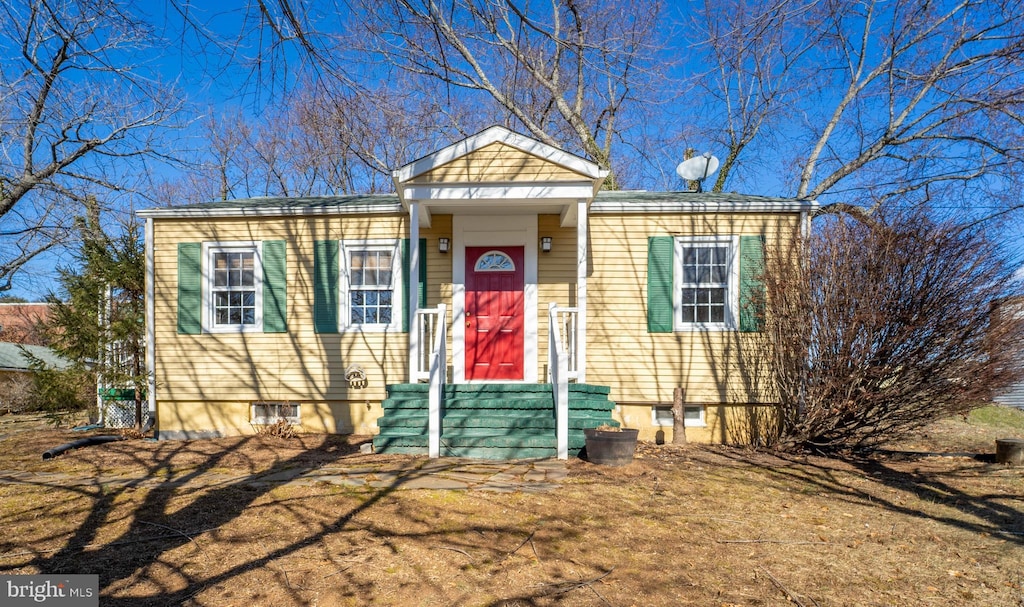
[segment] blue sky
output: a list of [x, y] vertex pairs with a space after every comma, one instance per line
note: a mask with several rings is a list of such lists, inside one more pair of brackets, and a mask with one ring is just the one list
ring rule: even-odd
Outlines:
[[[242, 46], [231, 43], [257, 15], [245, 7], [246, 1], [214, 2], [208, 0], [191, 3], [189, 17], [207, 27], [222, 44], [199, 37], [182, 28], [182, 17], [166, 2], [143, 5], [150, 21], [158, 24], [156, 45], [145, 57], [146, 67], [165, 81], [174, 82], [189, 105], [182, 116], [190, 123], [188, 128], [174, 134], [170, 145], [183, 149], [200, 149], [203, 118], [212, 112], [241, 111], [255, 117], [274, 105], [274, 97], [265, 86], [254, 77], [254, 59], [258, 54], [259, 37], [248, 36]], [[14, 289], [7, 294], [38, 300], [54, 287], [53, 267], [72, 261], [65, 255], [53, 254], [39, 259], [16, 278]], [[785, 195], [788, 189], [770, 163], [760, 163], [755, 153], [745, 175], [728, 188], [756, 194]], [[1020, 219], [1014, 219], [1003, 228], [999, 238], [1008, 253], [1020, 263], [1024, 263], [1024, 230]], [[662, 101], [665, 115], [680, 121], [672, 128], [685, 129], [685, 120], [693, 120], [689, 105], [694, 103], [693, 95], [682, 94]], [[661, 165], [651, 174], [670, 172], [682, 155], [682, 150], [668, 149], [649, 150], [650, 157]], [[678, 2], [668, 4], [666, 18], [676, 22], [682, 34], [694, 3]], [[696, 71], [692, 58], [698, 54], [682, 40], [679, 47], [671, 50], [674, 55], [691, 59], [677, 62], [676, 72]], [[150, 169], [157, 180], [182, 174], [180, 168], [151, 164]], [[706, 150], [723, 157], [725, 151], [705, 140], [689, 141], [701, 152]], [[281, 53], [291, 61], [286, 64], [293, 68], [299, 64], [297, 56], [286, 48]], [[144, 199], [123, 201], [126, 208], [150, 206]], [[326, 24], [344, 17], [323, 14], [316, 17]], [[293, 77], [296, 71], [289, 71], [285, 76], [277, 75], [276, 84]], [[656, 131], [665, 129], [665, 124], [653, 124], [648, 127]], [[951, 205], [948, 212], [961, 214], [965, 210]], [[335, 3], [325, 3], [313, 8], [331, 6]]]

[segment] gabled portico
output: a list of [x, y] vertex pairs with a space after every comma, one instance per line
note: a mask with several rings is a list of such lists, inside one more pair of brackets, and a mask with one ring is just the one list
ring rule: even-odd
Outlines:
[[[538, 300], [538, 265], [544, 262], [539, 251], [538, 216], [557, 215], [561, 228], [575, 228], [575, 358], [578, 362], [578, 381], [585, 381], [586, 284], [588, 207], [608, 173], [596, 164], [497, 125], [408, 164], [392, 173], [399, 199], [410, 216], [410, 238], [417, 243], [421, 228], [431, 228], [435, 215], [452, 215], [450, 250], [452, 278], [451, 310], [453, 382], [458, 383], [493, 380], [533, 383], [542, 381], [539, 368], [539, 319], [546, 318], [547, 303]], [[425, 331], [410, 330], [410, 382], [422, 376]], [[417, 319], [420, 257], [416, 247], [411, 247], [409, 306], [413, 319]]]

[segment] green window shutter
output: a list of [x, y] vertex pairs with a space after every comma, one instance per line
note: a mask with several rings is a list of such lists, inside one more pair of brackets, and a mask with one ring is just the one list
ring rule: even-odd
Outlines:
[[338, 323], [339, 305], [338, 298], [339, 264], [339, 242], [335, 240], [327, 240], [314, 242], [314, 329], [316, 333], [338, 333]]
[[673, 278], [674, 256], [674, 239], [670, 237], [649, 237], [648, 254], [647, 299], [647, 324], [649, 333], [669, 333], [673, 331]]
[[198, 334], [202, 333], [201, 318], [201, 243], [178, 243], [178, 286], [177, 309], [177, 333], [182, 334]]
[[[427, 270], [426, 261], [426, 253], [427, 249], [425, 237], [419, 240], [419, 290], [418, 295], [419, 307], [423, 308], [427, 306], [426, 291]], [[402, 266], [403, 280], [407, 290], [410, 286], [411, 282], [408, 278], [410, 275], [411, 260], [409, 252], [409, 241], [411, 240], [406, 238], [401, 240], [400, 244], [402, 260]], [[402, 314], [402, 330], [407, 333], [410, 329], [409, 324], [408, 298], [407, 295], [403, 297], [401, 308]]]
[[764, 236], [740, 236], [740, 245], [739, 328], [741, 332], [756, 332], [763, 329], [765, 305], [765, 289], [762, 277], [764, 270]]
[[262, 242], [263, 292], [263, 332], [268, 333], [282, 333], [287, 331], [287, 321], [286, 317], [287, 305], [287, 281], [286, 242], [282, 240], [275, 240]]

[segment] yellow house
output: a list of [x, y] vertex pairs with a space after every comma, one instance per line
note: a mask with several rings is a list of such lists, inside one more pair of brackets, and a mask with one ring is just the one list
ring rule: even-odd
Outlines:
[[146, 224], [149, 397], [161, 438], [242, 434], [283, 417], [303, 431], [372, 434], [378, 451], [493, 457], [567, 456], [582, 448], [582, 429], [611, 420], [640, 431], [641, 440], [671, 439], [673, 389], [684, 388], [688, 439], [728, 443], [744, 433], [750, 413], [771, 405], [755, 359], [763, 289], [759, 283], [765, 246], [797, 242], [815, 202], [720, 193], [600, 191], [606, 172], [590, 161], [496, 126], [394, 170], [395, 195], [258, 198], [141, 211]]

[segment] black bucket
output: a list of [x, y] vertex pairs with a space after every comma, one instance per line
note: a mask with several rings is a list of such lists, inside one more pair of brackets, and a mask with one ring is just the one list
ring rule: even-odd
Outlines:
[[621, 466], [628, 465], [633, 459], [638, 433], [638, 429], [623, 429], [619, 431], [608, 431], [591, 428], [584, 430], [586, 441], [586, 459], [593, 463], [612, 466]]

